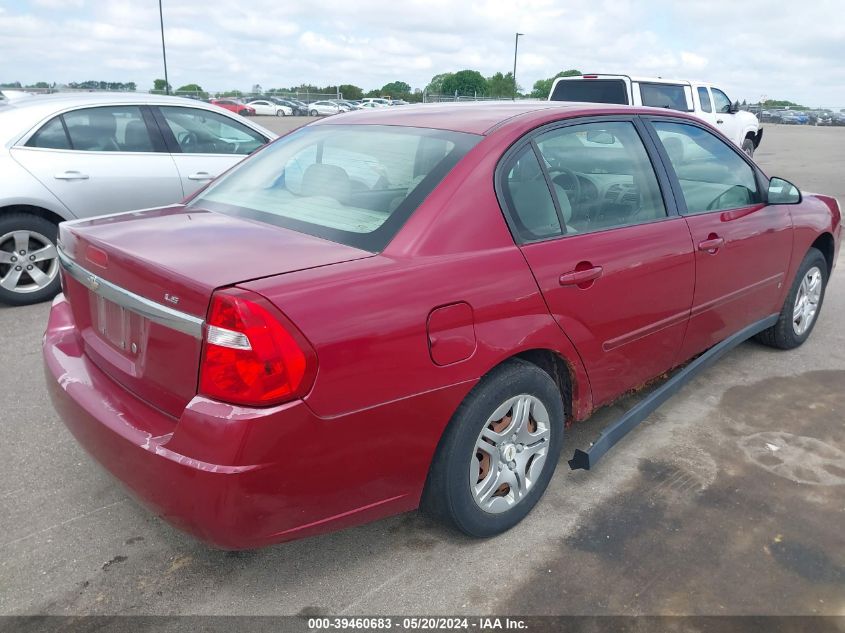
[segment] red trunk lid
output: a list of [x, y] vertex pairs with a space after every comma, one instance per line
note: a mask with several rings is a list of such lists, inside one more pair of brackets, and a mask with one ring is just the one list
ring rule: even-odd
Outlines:
[[[368, 257], [370, 253], [289, 230], [253, 221], [182, 206], [134, 212], [60, 225], [59, 245], [74, 274], [63, 271], [63, 284], [88, 356], [108, 375], [147, 402], [176, 418], [196, 392], [201, 348], [201, 328], [213, 291], [218, 288], [269, 276]], [[144, 304], [175, 317], [173, 323], [145, 313]]]

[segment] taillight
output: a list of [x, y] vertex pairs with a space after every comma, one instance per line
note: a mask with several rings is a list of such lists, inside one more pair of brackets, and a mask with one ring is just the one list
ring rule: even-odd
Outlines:
[[239, 289], [229, 289], [213, 293], [208, 314], [199, 380], [199, 392], [212, 398], [235, 404], [254, 406], [268, 406], [303, 396], [310, 387], [316, 372], [316, 357], [310, 345], [296, 329], [270, 302], [255, 293]]

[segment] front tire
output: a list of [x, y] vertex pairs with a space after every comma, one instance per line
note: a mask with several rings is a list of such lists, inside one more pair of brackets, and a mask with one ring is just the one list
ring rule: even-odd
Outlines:
[[60, 288], [58, 255], [55, 246], [58, 230], [57, 225], [43, 218], [27, 214], [14, 213], [0, 217], [0, 302], [10, 305], [18, 306], [34, 304], [50, 299], [56, 295]]
[[286, 115], [284, 111], [280, 109], [276, 111], [276, 116], [278, 117], [282, 117]]
[[314, 117], [318, 116], [318, 111], [316, 110], [311, 110], [310, 113], [310, 115]]
[[564, 411], [560, 390], [550, 376], [537, 366], [515, 358], [495, 369], [479, 382], [456, 411], [442, 438], [431, 466], [421, 504], [424, 511], [474, 537], [489, 537], [502, 533], [519, 523], [535, 506], [543, 494], [556, 468], [563, 440], [564, 426]]
[[828, 277], [828, 268], [827, 261], [821, 252], [815, 248], [810, 248], [799, 267], [792, 285], [788, 293], [776, 324], [756, 336], [759, 341], [769, 346], [780, 349], [793, 349], [803, 344], [809, 337], [817, 321], [822, 305]]
[[755, 147], [753, 140], [746, 138], [743, 142], [742, 146], [742, 150], [749, 158], [753, 158]]

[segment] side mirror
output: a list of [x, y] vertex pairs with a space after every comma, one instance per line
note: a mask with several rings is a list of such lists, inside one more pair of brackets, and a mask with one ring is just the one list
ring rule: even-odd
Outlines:
[[802, 198], [801, 193], [798, 188], [787, 180], [776, 177], [772, 177], [770, 180], [767, 195], [767, 201], [769, 205], [788, 204], [796, 204], [800, 203]]
[[729, 113], [734, 114], [738, 112], [740, 108], [739, 106], [739, 102], [737, 101], [730, 105], [729, 109]]

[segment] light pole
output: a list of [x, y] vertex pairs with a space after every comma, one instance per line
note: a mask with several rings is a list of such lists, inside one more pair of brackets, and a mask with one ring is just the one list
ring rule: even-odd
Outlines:
[[165, 90], [166, 94], [169, 95], [169, 83], [168, 78], [166, 57], [165, 40], [164, 32], [163, 19], [162, 0], [159, 0], [160, 19], [161, 33], [162, 49], [164, 68]]
[[513, 100], [515, 100], [517, 92], [516, 74], [518, 45], [519, 37], [525, 34], [516, 32], [515, 37], [514, 58], [513, 73], [513, 80], [514, 84], [513, 93]]

